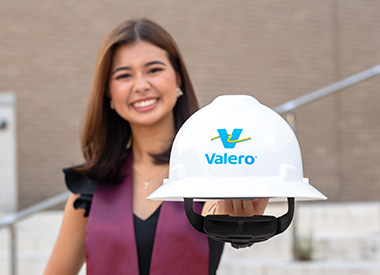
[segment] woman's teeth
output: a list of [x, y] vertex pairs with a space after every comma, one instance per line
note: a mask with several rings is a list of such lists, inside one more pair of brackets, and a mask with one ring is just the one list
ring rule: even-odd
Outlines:
[[150, 99], [148, 100], [140, 101], [133, 104], [134, 107], [139, 108], [147, 107], [157, 102], [157, 99]]

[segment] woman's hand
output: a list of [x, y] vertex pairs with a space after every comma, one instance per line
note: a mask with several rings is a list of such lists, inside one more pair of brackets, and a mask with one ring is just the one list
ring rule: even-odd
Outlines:
[[263, 215], [269, 200], [270, 199], [239, 200], [241, 199], [227, 199], [229, 200], [208, 201], [205, 203], [202, 212], [202, 216], [213, 215], [221, 215], [240, 216], [244, 216], [246, 217], [256, 215]]

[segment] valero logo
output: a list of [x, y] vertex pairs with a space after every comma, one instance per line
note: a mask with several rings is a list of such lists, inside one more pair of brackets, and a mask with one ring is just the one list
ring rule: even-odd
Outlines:
[[251, 139], [250, 137], [242, 139], [239, 140], [239, 138], [243, 129], [234, 129], [232, 133], [233, 134], [228, 134], [226, 130], [227, 129], [218, 129], [219, 136], [217, 136], [211, 139], [211, 141], [216, 140], [214, 139], [220, 138], [223, 144], [224, 148], [228, 149], [232, 149], [235, 148], [236, 143], [246, 141]]
[[[238, 165], [245, 164], [250, 165], [254, 164], [256, 157], [249, 155], [237, 155], [225, 153], [223, 155], [215, 153], [209, 154], [206, 153], [205, 156], [208, 164], [227, 164]], [[217, 129], [219, 136], [211, 138], [211, 142], [219, 138], [220, 138], [225, 149], [234, 149], [237, 143], [247, 141], [252, 139], [250, 137], [239, 139], [243, 129], [233, 129], [232, 134], [228, 134], [227, 129]]]

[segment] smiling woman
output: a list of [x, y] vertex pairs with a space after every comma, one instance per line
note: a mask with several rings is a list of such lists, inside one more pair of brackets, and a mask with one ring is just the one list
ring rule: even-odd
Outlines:
[[110, 95], [117, 113], [123, 118], [128, 121], [132, 128], [132, 134], [139, 130], [135, 127], [153, 126], [160, 127], [160, 131], [165, 132], [174, 136], [174, 130], [173, 109], [177, 101], [177, 94], [176, 90], [180, 85], [180, 75], [176, 73], [167, 56], [167, 53], [162, 49], [148, 42], [142, 41], [138, 41], [133, 43], [121, 46], [115, 52], [112, 64], [112, 74], [109, 85]]
[[[114, 29], [106, 39], [99, 52], [92, 90], [89, 99], [86, 119], [82, 139], [82, 149], [86, 162], [78, 169], [91, 177], [101, 180], [116, 181], [120, 180], [119, 170], [126, 142], [131, 141], [131, 132], [129, 122], [123, 119], [113, 110], [109, 108], [111, 99], [110, 86], [116, 76], [120, 77], [120, 82], [132, 76], [132, 70], [130, 62], [134, 60], [119, 60], [115, 58], [116, 52], [122, 57], [122, 49], [141, 42], [156, 47], [156, 51], [165, 53], [168, 62], [166, 66], [172, 66], [177, 76], [176, 82], [180, 81], [178, 87], [183, 91], [183, 95], [176, 103], [173, 109], [174, 127], [176, 132], [186, 119], [199, 108], [195, 95], [194, 90], [181, 54], [174, 40], [162, 27], [147, 19], [141, 19], [136, 21], [127, 21], [122, 23]], [[169, 143], [160, 148], [160, 152], [151, 152], [154, 156], [154, 163], [168, 163], [171, 144], [171, 138]], [[142, 64], [149, 66], [160, 65], [149, 63], [153, 61], [163, 61], [154, 59]]]
[[[105, 41], [99, 53], [92, 90], [89, 99], [82, 139], [82, 152], [85, 159], [84, 163], [75, 167], [64, 169], [67, 186], [73, 193], [67, 203], [61, 229], [51, 257], [46, 268], [45, 274], [76, 274], [85, 260], [88, 274], [215, 274], [223, 251], [223, 243], [213, 240], [193, 229], [186, 218], [183, 202], [164, 202], [147, 200], [148, 195], [158, 188], [168, 176], [169, 153], [175, 135], [186, 119], [199, 108], [192, 85], [180, 53], [173, 39], [162, 27], [147, 19], [140, 20], [124, 22], [114, 29]], [[257, 203], [238, 203], [239, 207], [231, 208], [231, 202], [219, 203], [213, 209], [208, 201], [205, 205], [195, 203], [194, 208], [205, 213], [210, 209], [216, 213], [241, 214], [262, 214], [267, 201], [263, 201], [259, 208]]]

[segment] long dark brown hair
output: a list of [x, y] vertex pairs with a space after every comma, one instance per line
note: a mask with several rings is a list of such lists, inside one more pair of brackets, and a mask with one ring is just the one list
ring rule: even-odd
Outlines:
[[[123, 160], [127, 153], [126, 146], [131, 136], [131, 129], [129, 123], [118, 115], [115, 111], [110, 109], [110, 100], [108, 91], [110, 74], [113, 56], [115, 51], [119, 46], [141, 40], [149, 42], [162, 49], [165, 50], [174, 69], [179, 74], [181, 81], [181, 88], [184, 93], [178, 100], [173, 110], [175, 127], [176, 133], [186, 119], [198, 109], [198, 104], [191, 81], [179, 49], [174, 40], [168, 32], [160, 26], [150, 20], [144, 18], [137, 20], [129, 20], [122, 23], [115, 28], [108, 36], [105, 40], [99, 52], [96, 65], [92, 89], [89, 97], [86, 118], [81, 139], [82, 152], [85, 159], [85, 163], [75, 168], [97, 182], [117, 182], [121, 180], [120, 169]], [[153, 161], [157, 164], [168, 163], [172, 143], [160, 154], [152, 155]]]

